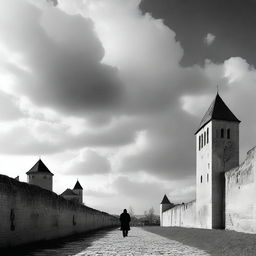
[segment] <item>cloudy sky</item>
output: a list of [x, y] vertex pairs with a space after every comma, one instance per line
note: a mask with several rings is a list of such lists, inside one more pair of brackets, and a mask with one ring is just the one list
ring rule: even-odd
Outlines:
[[256, 1], [247, 0], [83, 0], [0, 0], [0, 173], [14, 177], [20, 175], [21, 181], [26, 181], [26, 173], [40, 157], [54, 174], [54, 192], [61, 193], [68, 187], [72, 188], [78, 178], [84, 189], [85, 204], [112, 213], [118, 213], [131, 205], [137, 215], [153, 206], [158, 214], [159, 203], [165, 193], [176, 203], [192, 200], [195, 196], [195, 141], [194, 134], [204, 113], [216, 95], [216, 85], [220, 84], [220, 95], [231, 109], [242, 122], [240, 126], [241, 162], [249, 149], [256, 145], [256, 115], [251, 114], [256, 107], [256, 54], [255, 47]]

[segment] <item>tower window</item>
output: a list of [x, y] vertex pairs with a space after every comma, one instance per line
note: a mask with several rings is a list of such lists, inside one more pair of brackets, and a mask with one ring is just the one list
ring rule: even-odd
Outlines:
[[230, 139], [230, 129], [227, 129], [227, 139]]
[[200, 180], [201, 184], [203, 182], [203, 178], [201, 174]]
[[221, 132], [221, 138], [224, 138], [224, 129], [222, 127]]
[[209, 128], [207, 128], [207, 145], [209, 142]]
[[206, 145], [206, 132], [204, 132], [204, 145]]
[[207, 172], [207, 184], [209, 181], [209, 174]]
[[200, 145], [201, 147], [200, 142], [200, 137], [199, 135], [198, 139], [199, 151], [201, 148]]

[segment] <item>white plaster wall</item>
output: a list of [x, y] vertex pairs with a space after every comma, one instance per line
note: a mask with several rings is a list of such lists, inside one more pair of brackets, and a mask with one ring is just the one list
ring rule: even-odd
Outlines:
[[246, 158], [244, 162], [238, 167], [231, 170], [225, 174], [226, 182], [226, 215], [225, 213], [226, 229], [244, 232], [252, 233], [256, 233], [256, 185], [255, 174], [256, 176], [255, 163], [256, 149], [254, 148], [248, 153]]
[[[210, 122], [200, 130], [196, 135], [196, 200], [197, 226], [203, 228], [212, 228], [212, 206], [211, 208], [212, 202], [212, 164], [212, 122]], [[209, 129], [209, 142], [205, 145], [199, 151], [199, 136], [205, 132], [207, 132], [207, 129]], [[201, 184], [201, 176], [204, 178]], [[209, 178], [207, 179], [207, 173]]]
[[162, 226], [166, 227], [171, 226], [193, 227], [196, 227], [196, 200], [191, 202], [179, 205], [176, 206], [168, 210], [163, 212], [162, 222]]

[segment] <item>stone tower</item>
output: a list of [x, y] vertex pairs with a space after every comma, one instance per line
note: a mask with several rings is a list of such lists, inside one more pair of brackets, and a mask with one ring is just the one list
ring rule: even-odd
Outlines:
[[79, 196], [78, 198], [78, 202], [82, 204], [83, 202], [83, 189], [81, 185], [78, 180], [77, 181], [73, 189], [73, 192]]
[[197, 226], [204, 228], [225, 228], [225, 187], [224, 172], [239, 165], [239, 124], [240, 122], [223, 101], [217, 92], [216, 97], [205, 114], [196, 133], [196, 199], [197, 203], [196, 204]]
[[37, 163], [26, 173], [28, 178], [28, 183], [31, 184], [36, 185], [48, 190], [52, 191], [52, 187], [53, 181], [52, 183], [53, 177], [53, 173], [51, 173], [49, 169], [46, 166], [40, 158]]
[[166, 195], [165, 194], [160, 204], [160, 226], [164, 226], [163, 219], [163, 212], [167, 210], [172, 208], [175, 205], [171, 203]]

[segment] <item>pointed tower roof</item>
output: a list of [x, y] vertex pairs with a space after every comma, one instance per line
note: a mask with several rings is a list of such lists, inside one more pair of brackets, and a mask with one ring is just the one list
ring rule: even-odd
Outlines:
[[27, 175], [31, 174], [42, 173], [49, 175], [52, 175], [53, 177], [54, 174], [50, 172], [50, 171], [46, 166], [40, 158], [37, 163], [27, 172], [26, 173]]
[[83, 190], [82, 186], [81, 185], [78, 180], [77, 181], [73, 189], [73, 190], [77, 190], [78, 189]]
[[161, 204], [172, 204], [169, 200], [167, 196], [165, 194], [162, 200]]
[[203, 117], [200, 123], [200, 125], [195, 134], [209, 122], [212, 120], [219, 120], [235, 122], [240, 122], [240, 121], [232, 112], [224, 102], [217, 92], [217, 94], [215, 98], [211, 104], [207, 111]]

